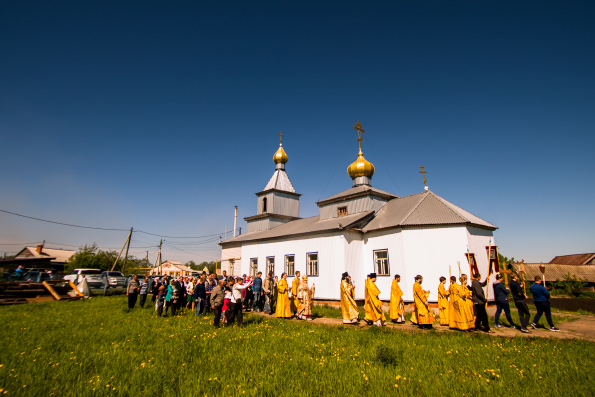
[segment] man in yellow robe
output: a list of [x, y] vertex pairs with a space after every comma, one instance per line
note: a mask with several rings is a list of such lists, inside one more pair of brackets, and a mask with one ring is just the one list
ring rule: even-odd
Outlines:
[[380, 326], [383, 326], [384, 321], [386, 320], [382, 310], [382, 303], [379, 297], [380, 292], [375, 283], [377, 277], [376, 273], [370, 273], [365, 283], [365, 316], [364, 320], [369, 324]]
[[351, 278], [346, 271], [342, 276], [340, 288], [341, 294], [341, 308], [343, 320], [343, 324], [359, 324], [359, 314], [357, 306], [355, 299], [354, 291], [355, 287], [351, 282]]
[[313, 299], [315, 291], [315, 283], [310, 288], [307, 281], [308, 277], [304, 275], [300, 284], [298, 294], [299, 304], [298, 309], [297, 318], [303, 320], [312, 321], [312, 307]]
[[414, 309], [415, 317], [420, 328], [425, 329], [431, 329], [433, 323], [435, 319], [433, 314], [429, 307], [429, 304], [427, 299], [427, 295], [429, 295], [429, 291], [424, 291], [421, 286], [424, 278], [420, 275], [416, 275], [415, 282], [413, 287], [414, 303]]
[[404, 315], [404, 305], [402, 299], [403, 293], [399, 285], [400, 279], [400, 275], [396, 274], [394, 278], [391, 288], [390, 309], [390, 317], [392, 321], [398, 324], [402, 324], [405, 322]]
[[461, 284], [457, 286], [455, 276], [451, 277], [451, 284], [449, 288], [451, 305], [449, 326], [453, 329], [458, 329], [464, 331], [471, 330], [475, 327], [473, 309], [472, 294], [465, 284], [467, 281], [467, 277], [464, 273], [459, 279]]
[[277, 285], [277, 304], [276, 308], [275, 317], [280, 318], [291, 318], [292, 316], [290, 307], [289, 296], [288, 297], [289, 290], [287, 282], [287, 274], [283, 273], [280, 280]]
[[440, 325], [444, 326], [448, 326], [450, 322], [449, 313], [449, 303], [448, 299], [450, 292], [445, 289], [446, 277], [440, 277], [440, 283], [438, 287], [438, 302], [440, 321]]
[[297, 316], [299, 301], [297, 296], [299, 291], [300, 283], [300, 278], [301, 272], [299, 271], [295, 271], [295, 276], [292, 282], [291, 291], [291, 296], [290, 300], [291, 306], [291, 312], [292, 310], [294, 316]]

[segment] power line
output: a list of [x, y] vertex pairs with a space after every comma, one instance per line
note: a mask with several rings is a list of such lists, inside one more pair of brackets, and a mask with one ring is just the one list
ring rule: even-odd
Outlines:
[[[78, 228], [98, 230], [109, 231], [121, 231], [128, 232], [130, 229], [112, 228], [108, 228], [88, 226], [78, 225], [55, 221], [38, 218], [9, 211], [1, 209], [0, 208], [0, 212], [10, 214], [16, 216], [43, 222]], [[220, 236], [221, 233], [199, 236], [169, 236], [152, 233], [136, 229], [135, 232], [163, 238], [178, 239], [198, 239], [210, 237]]]

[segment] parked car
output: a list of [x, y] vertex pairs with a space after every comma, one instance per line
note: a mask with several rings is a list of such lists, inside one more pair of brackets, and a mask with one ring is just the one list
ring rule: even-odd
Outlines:
[[87, 278], [87, 283], [89, 287], [93, 287], [98, 288], [103, 286], [104, 279], [101, 269], [75, 269], [71, 274], [64, 276], [63, 280], [67, 281], [71, 281], [76, 284], [82, 281], [83, 277]]
[[101, 274], [105, 281], [106, 278], [108, 283], [108, 288], [111, 287], [124, 287], [124, 289], [127, 285], [128, 280], [126, 276], [124, 276], [121, 272], [117, 271], [105, 271]]

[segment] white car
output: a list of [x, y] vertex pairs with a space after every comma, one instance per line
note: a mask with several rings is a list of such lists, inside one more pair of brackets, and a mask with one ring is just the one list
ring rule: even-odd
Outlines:
[[82, 281], [83, 277], [86, 278], [89, 287], [102, 287], [104, 282], [103, 272], [99, 269], [75, 269], [72, 273], [63, 277], [63, 280], [68, 281], [72, 281], [75, 285]]

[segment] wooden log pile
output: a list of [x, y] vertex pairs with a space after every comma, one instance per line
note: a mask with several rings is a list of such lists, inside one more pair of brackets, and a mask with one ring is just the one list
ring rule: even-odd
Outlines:
[[10, 305], [27, 303], [32, 302], [40, 302], [52, 300], [74, 300], [82, 298], [82, 294], [72, 282], [65, 282], [60, 279], [55, 281], [31, 282], [20, 281], [0, 282], [0, 305]]

